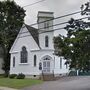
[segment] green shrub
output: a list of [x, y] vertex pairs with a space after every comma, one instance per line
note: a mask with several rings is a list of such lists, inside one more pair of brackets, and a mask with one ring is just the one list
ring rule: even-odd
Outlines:
[[25, 77], [26, 76], [22, 73], [21, 73], [17, 75], [17, 79], [24, 79]]
[[13, 79], [18, 75], [16, 74], [11, 74], [10, 73], [9, 78]]
[[0, 74], [0, 78], [4, 78], [4, 75], [6, 74]]

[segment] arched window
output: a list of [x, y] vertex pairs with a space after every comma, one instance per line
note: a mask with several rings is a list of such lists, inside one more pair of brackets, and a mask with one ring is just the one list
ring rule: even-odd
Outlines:
[[49, 44], [49, 40], [48, 36], [45, 36], [45, 47], [46, 47], [50, 46], [47, 44]]
[[36, 67], [37, 62], [37, 58], [35, 54], [34, 56], [34, 67]]
[[21, 56], [21, 63], [27, 63], [27, 61], [28, 53], [25, 46], [22, 47]]
[[13, 57], [13, 67], [15, 67], [15, 57]]

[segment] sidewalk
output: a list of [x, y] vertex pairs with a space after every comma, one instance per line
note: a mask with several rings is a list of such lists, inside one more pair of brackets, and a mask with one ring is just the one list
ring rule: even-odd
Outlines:
[[1, 87], [0, 85], [0, 90], [17, 90], [19, 89], [15, 89], [6, 87]]

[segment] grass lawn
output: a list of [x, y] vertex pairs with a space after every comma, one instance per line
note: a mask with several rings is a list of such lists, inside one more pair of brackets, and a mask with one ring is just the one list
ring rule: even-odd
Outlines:
[[12, 88], [19, 89], [25, 87], [34, 85], [39, 84], [40, 84], [44, 81], [39, 80], [27, 79], [14, 79], [4, 78], [0, 78], [0, 86], [3, 86]]

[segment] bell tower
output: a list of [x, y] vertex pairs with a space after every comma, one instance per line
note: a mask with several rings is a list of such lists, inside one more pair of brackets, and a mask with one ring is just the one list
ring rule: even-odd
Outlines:
[[39, 11], [37, 17], [38, 17], [37, 24], [38, 22], [39, 35], [39, 39], [40, 47], [43, 49], [53, 49], [53, 39], [54, 35], [53, 28], [53, 21], [54, 15], [53, 17], [53, 12], [47, 12]]
[[52, 27], [48, 27], [53, 25], [53, 19], [52, 21], [53, 17], [54, 19], [53, 12], [47, 12], [39, 11], [38, 14], [38, 18], [37, 22], [38, 24], [38, 28], [41, 32], [42, 31], [46, 30], [44, 31], [48, 30], [52, 30], [54, 28]]

